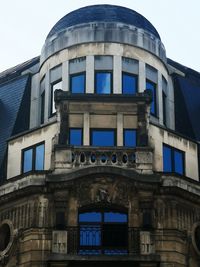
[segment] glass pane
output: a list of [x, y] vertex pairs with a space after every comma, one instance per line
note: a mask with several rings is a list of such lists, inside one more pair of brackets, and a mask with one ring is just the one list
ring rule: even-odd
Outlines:
[[183, 152], [175, 150], [174, 153], [174, 166], [175, 170], [174, 170], [175, 172], [180, 174], [184, 174], [184, 157]]
[[111, 73], [106, 73], [100, 72], [102, 73], [96, 73], [96, 93], [99, 94], [110, 94], [111, 92]]
[[40, 116], [41, 124], [45, 123], [44, 122], [44, 118], [45, 104], [45, 90], [41, 95], [41, 118]]
[[101, 244], [101, 230], [100, 226], [92, 225], [81, 225], [80, 228], [80, 246], [100, 246]]
[[71, 76], [71, 92], [74, 93], [84, 93], [85, 91], [85, 74], [79, 74], [81, 75]]
[[23, 171], [24, 173], [32, 170], [33, 154], [33, 149], [29, 149], [29, 150], [24, 151], [24, 155], [23, 160], [24, 160], [23, 165]]
[[105, 212], [104, 215], [104, 222], [117, 222], [126, 223], [127, 221], [127, 214], [115, 212]]
[[104, 247], [112, 247], [113, 249], [118, 247], [121, 248], [127, 248], [128, 244], [128, 229], [127, 224], [104, 224], [103, 227], [103, 238], [102, 242]]
[[54, 94], [55, 90], [62, 89], [62, 81], [59, 82], [55, 84], [53, 84], [52, 89], [52, 103], [51, 112], [54, 113], [56, 112], [54, 100]]
[[134, 76], [126, 74], [123, 74], [122, 88], [123, 94], [135, 94], [137, 91], [137, 78]]
[[166, 172], [172, 172], [172, 161], [171, 148], [166, 146], [163, 146], [163, 171]]
[[70, 143], [71, 145], [75, 145], [77, 146], [82, 145], [82, 129], [70, 129], [70, 135], [69, 140], [70, 138]]
[[125, 131], [124, 129], [124, 146], [131, 147], [136, 147], [136, 130], [130, 130], [126, 129]]
[[36, 151], [35, 166], [35, 170], [44, 170], [44, 144], [42, 144], [36, 147]]
[[150, 110], [151, 114], [156, 115], [156, 85], [153, 83], [147, 81], [146, 84], [146, 89], [148, 89], [152, 91], [152, 94], [153, 98], [151, 104]]
[[114, 130], [101, 131], [99, 130], [92, 130], [92, 146], [114, 146], [115, 144], [115, 134]]
[[102, 220], [102, 216], [100, 212], [87, 212], [83, 213], [80, 213], [79, 216], [79, 222], [101, 222]]
[[166, 96], [164, 92], [162, 92], [162, 96], [163, 106], [163, 124], [166, 125], [166, 110], [167, 112], [166, 107]]

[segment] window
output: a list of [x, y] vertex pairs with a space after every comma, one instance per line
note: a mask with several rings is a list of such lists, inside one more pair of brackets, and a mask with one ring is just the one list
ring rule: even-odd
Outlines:
[[76, 93], [78, 94], [85, 93], [85, 73], [79, 73], [77, 74], [72, 74], [70, 77], [70, 89], [72, 93]]
[[128, 217], [126, 213], [118, 211], [112, 210], [97, 210], [95, 211], [88, 211], [79, 213], [79, 233], [80, 237], [79, 238], [80, 242], [79, 247], [80, 247], [79, 254], [95, 254], [97, 255], [102, 253], [107, 255], [122, 254], [127, 254], [128, 250], [127, 251], [128, 245]]
[[22, 173], [27, 173], [25, 172], [33, 171], [44, 170], [44, 143], [41, 143], [28, 148], [27, 148], [22, 151]]
[[106, 147], [111, 146], [115, 146], [116, 144], [116, 137], [115, 130], [113, 129], [91, 129], [91, 145], [94, 146]]
[[137, 76], [136, 76], [126, 73], [123, 72], [122, 75], [122, 93], [125, 94], [135, 94], [137, 91]]
[[185, 159], [185, 153], [182, 151], [175, 148], [171, 147], [167, 145], [163, 145], [163, 171], [166, 172], [174, 172], [180, 174], [184, 174], [185, 170], [184, 171]]
[[155, 116], [157, 115], [156, 104], [156, 84], [152, 82], [148, 81], [146, 81], [146, 89], [151, 90], [152, 92], [152, 100], [150, 109], [150, 113]]
[[44, 76], [41, 81], [40, 84], [40, 123], [42, 124], [44, 123], [45, 111], [45, 79], [46, 81], [45, 77], [46, 76]]
[[163, 107], [163, 124], [166, 125], [166, 95], [163, 91], [162, 93], [162, 97]]
[[55, 114], [56, 110], [55, 107], [55, 103], [54, 96], [55, 90], [62, 89], [62, 81], [57, 81], [51, 85], [51, 115]]
[[69, 133], [69, 141], [70, 145], [79, 146], [81, 146], [83, 144], [82, 129], [83, 128], [70, 128]]
[[41, 114], [40, 119], [42, 125], [44, 122], [45, 107], [45, 91], [43, 91], [43, 93], [41, 95], [41, 112], [40, 116]]
[[113, 73], [109, 72], [98, 71], [97, 73], [96, 71], [95, 81], [95, 85], [96, 93], [99, 94], [111, 94], [112, 92], [112, 74]]
[[56, 213], [56, 229], [59, 230], [65, 230], [66, 226], [64, 225], [66, 225], [65, 218], [65, 213], [61, 211], [57, 212]]
[[151, 210], [145, 209], [147, 210], [143, 210], [142, 215], [142, 223], [143, 229], [151, 229], [152, 227], [152, 217]]
[[137, 139], [137, 131], [134, 129], [124, 129], [124, 146], [129, 147], [136, 147]]

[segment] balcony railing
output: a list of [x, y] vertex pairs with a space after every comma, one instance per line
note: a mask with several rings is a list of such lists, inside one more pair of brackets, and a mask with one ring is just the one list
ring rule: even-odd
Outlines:
[[151, 148], [147, 147], [126, 148], [126, 147], [92, 147], [83, 146], [79, 147], [73, 147], [61, 146], [56, 148], [55, 153], [55, 169], [69, 169], [85, 167], [90, 166], [113, 166], [127, 168], [131, 169], [142, 170], [143, 172], [147, 172], [152, 171], [152, 152]]
[[72, 150], [72, 163], [74, 167], [78, 166], [93, 165], [98, 165], [123, 166], [131, 168], [134, 168], [135, 166], [136, 157], [135, 150], [131, 149], [130, 150], [126, 149], [114, 149], [114, 150], [106, 148], [87, 148], [81, 147], [83, 148], [76, 148]]
[[146, 231], [142, 231], [137, 228], [111, 227], [107, 228], [107, 227], [88, 225], [87, 226], [73, 227], [69, 227], [63, 231], [53, 231], [52, 252], [57, 253], [72, 255], [134, 255], [148, 255], [154, 253], [154, 243], [153, 236], [150, 232]]

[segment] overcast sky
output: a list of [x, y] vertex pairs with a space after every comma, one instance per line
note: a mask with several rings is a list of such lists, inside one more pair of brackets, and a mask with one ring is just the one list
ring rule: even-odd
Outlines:
[[87, 5], [100, 4], [111, 4], [125, 6], [135, 10], [147, 18], [152, 23], [159, 33], [166, 50], [168, 57], [182, 64], [192, 68], [200, 72], [200, 0], [112, 0], [70, 0], [36, 0], [32, 1], [24, 0], [0, 0], [0, 35], [1, 39], [0, 46], [0, 72], [41, 54], [41, 49], [48, 33], [55, 23], [62, 17], [71, 11]]

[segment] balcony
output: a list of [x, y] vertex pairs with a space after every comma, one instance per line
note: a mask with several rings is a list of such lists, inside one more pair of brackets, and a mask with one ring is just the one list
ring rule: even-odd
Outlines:
[[55, 169], [60, 172], [72, 169], [91, 167], [100, 166], [109, 166], [121, 168], [126, 169], [134, 169], [139, 173], [143, 173], [148, 174], [152, 173], [152, 149], [148, 147], [124, 148], [126, 147], [87, 147], [89, 146], [73, 147], [60, 145], [55, 147]]
[[88, 226], [71, 227], [67, 227], [66, 230], [60, 231], [53, 231], [52, 246], [52, 252], [56, 254], [64, 254], [70, 256], [76, 255], [80, 257], [85, 256], [97, 256], [101, 255], [108, 256], [143, 256], [148, 255], [155, 254], [154, 247], [154, 235], [148, 231], [141, 231], [141, 229], [129, 227], [122, 225], [117, 225], [110, 227], [109, 226], [103, 227], [100, 225], [96, 226], [92, 225], [86, 225]]

